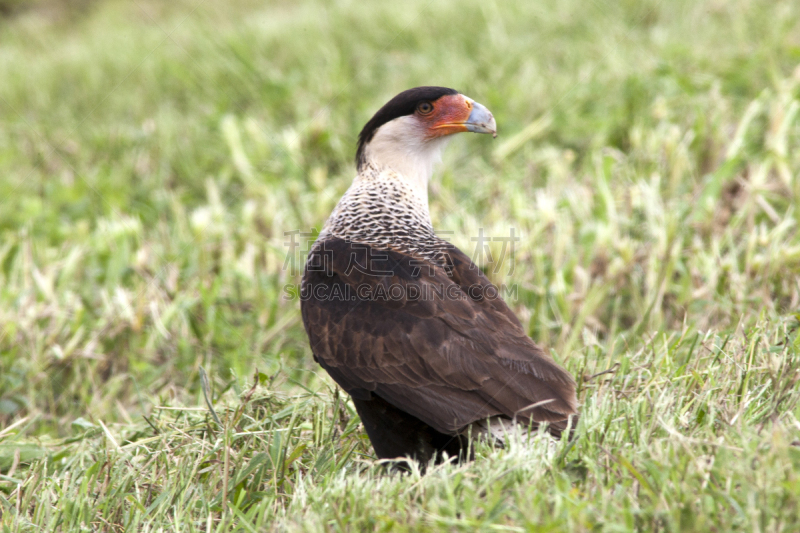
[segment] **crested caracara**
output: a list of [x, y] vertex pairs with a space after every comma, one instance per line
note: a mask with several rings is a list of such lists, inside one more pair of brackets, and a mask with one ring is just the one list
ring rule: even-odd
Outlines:
[[356, 156], [357, 176], [330, 216], [311, 249], [301, 285], [302, 317], [315, 359], [352, 398], [378, 458], [412, 458], [425, 463], [444, 454], [464, 458], [468, 448], [468, 436], [489, 435], [502, 440], [503, 432], [517, 424], [536, 427], [543, 422], [556, 437], [568, 427], [570, 417], [576, 414], [575, 380], [527, 336], [522, 326], [491, 283], [469, 257], [435, 234], [428, 210], [428, 183], [442, 150], [455, 132], [496, 133], [496, 122], [487, 108], [454, 90], [441, 87], [417, 87], [396, 95], [367, 122], [359, 136]]

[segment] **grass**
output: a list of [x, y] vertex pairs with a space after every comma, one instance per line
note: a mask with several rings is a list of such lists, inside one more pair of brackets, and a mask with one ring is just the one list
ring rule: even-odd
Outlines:
[[[800, 237], [797, 226], [800, 170], [800, 7], [791, 0], [565, 2], [416, 1], [394, 6], [378, 2], [152, 2], [86, 2], [72, 15], [38, 5], [0, 21], [0, 427], [0, 521], [4, 531], [486, 530], [491, 531], [797, 531], [800, 523]], [[296, 301], [285, 298], [287, 285], [298, 283], [303, 256], [286, 232], [318, 229], [352, 178], [355, 136], [370, 114], [398, 91], [421, 83], [453, 86], [488, 106], [498, 119], [500, 137], [464, 136], [452, 143], [431, 193], [433, 222], [464, 250], [473, 251], [477, 235], [521, 237], [511, 257], [496, 240], [477, 257], [496, 283], [515, 288], [510, 303], [531, 334], [579, 379], [582, 421], [573, 444], [542, 437], [501, 450], [479, 445], [476, 462], [403, 476], [388, 474], [377, 464], [352, 406], [312, 360]]]

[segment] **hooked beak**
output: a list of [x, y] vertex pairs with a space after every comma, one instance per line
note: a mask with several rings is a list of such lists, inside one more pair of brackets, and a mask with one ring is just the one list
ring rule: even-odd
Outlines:
[[484, 106], [461, 94], [444, 96], [436, 101], [436, 110], [430, 118], [422, 117], [428, 124], [428, 138], [434, 138], [461, 132], [490, 133], [496, 138], [496, 122], [491, 112]]
[[492, 114], [485, 106], [473, 101], [472, 104], [472, 110], [467, 120], [464, 124], [468, 132], [483, 133], [491, 133], [495, 139], [497, 136], [496, 122]]

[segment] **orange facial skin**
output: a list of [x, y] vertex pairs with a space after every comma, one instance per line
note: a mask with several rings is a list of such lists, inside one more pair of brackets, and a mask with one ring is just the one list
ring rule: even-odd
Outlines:
[[427, 133], [427, 138], [434, 138], [456, 133], [468, 131], [466, 124], [470, 116], [473, 106], [471, 101], [461, 94], [443, 96], [431, 103], [433, 106], [433, 111], [424, 115], [418, 110], [416, 114], [419, 119], [428, 124]]

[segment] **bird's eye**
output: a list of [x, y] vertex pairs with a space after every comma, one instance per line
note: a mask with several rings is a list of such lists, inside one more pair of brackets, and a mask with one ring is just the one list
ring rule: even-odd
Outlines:
[[417, 110], [418, 112], [423, 115], [427, 115], [431, 113], [433, 110], [433, 105], [429, 102], [423, 102], [419, 104], [418, 103]]

